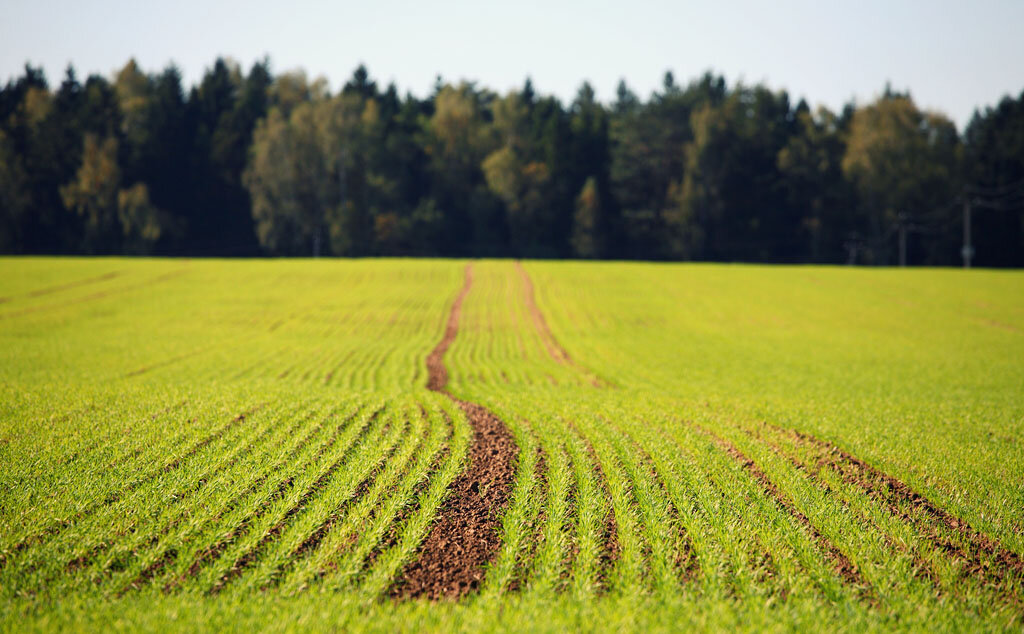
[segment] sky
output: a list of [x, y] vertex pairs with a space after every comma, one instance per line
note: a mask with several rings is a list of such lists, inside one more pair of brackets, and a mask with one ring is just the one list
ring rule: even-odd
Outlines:
[[587, 0], [435, 1], [364, 0], [360, 2], [175, 0], [171, 2], [104, 0], [5, 0], [0, 7], [0, 82], [20, 75], [26, 62], [43, 67], [52, 86], [58, 84], [68, 63], [73, 63], [81, 80], [91, 72], [109, 76], [133, 56], [145, 70], [155, 72], [174, 62], [191, 86], [218, 56], [229, 56], [246, 67], [268, 55], [274, 72], [303, 68], [313, 77], [323, 75], [336, 90], [362, 62], [381, 85], [394, 82], [402, 93], [429, 94], [439, 74], [447, 81], [471, 80], [501, 93], [520, 86], [529, 75], [537, 91], [571, 101], [584, 79], [592, 83], [600, 99], [610, 103], [621, 78], [642, 98], [659, 88], [666, 69], [683, 85], [708, 70], [725, 75], [729, 82], [759, 83], [837, 110], [850, 100], [867, 104], [890, 82], [895, 90], [909, 90], [919, 106], [944, 112], [963, 128], [976, 108], [996, 104], [1004, 94], [1019, 95], [1024, 88], [1024, 0], [929, 1], [871, 0], [853, 2], [787, 0], [698, 2], [651, 0]]

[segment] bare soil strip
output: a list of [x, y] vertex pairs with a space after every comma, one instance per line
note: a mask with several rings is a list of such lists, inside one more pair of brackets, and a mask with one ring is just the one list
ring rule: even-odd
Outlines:
[[537, 305], [535, 299], [535, 291], [531, 279], [518, 260], [515, 265], [523, 281], [525, 288], [524, 297], [528, 310], [545, 347], [552, 359], [564, 365], [574, 365], [569, 353], [563, 348], [554, 336], [549, 327], [543, 314]]
[[836, 573], [848, 583], [864, 589], [868, 585], [857, 567], [810, 522], [809, 518], [799, 510], [789, 498], [785, 496], [759, 467], [730, 442], [710, 432], [703, 430], [723, 451], [737, 462], [764, 488], [765, 492], [792, 515], [811, 535], [820, 548], [826, 553]]
[[188, 269], [179, 269], [155, 277], [149, 280], [110, 290], [97, 292], [89, 295], [60, 302], [31, 307], [0, 314], [0, 319], [12, 318], [43, 311], [54, 310], [78, 304], [92, 301], [127, 292], [141, 288], [145, 288], [174, 278], [186, 273]]
[[464, 284], [452, 306], [444, 336], [427, 358], [428, 389], [442, 393], [452, 399], [465, 413], [474, 433], [469, 453], [469, 466], [450, 486], [447, 498], [414, 560], [406, 565], [390, 592], [392, 596], [414, 598], [425, 597], [433, 600], [459, 598], [477, 589], [484, 579], [484, 566], [494, 559], [500, 545], [500, 517], [508, 502], [513, 482], [517, 449], [511, 432], [499, 418], [482, 406], [457, 399], [446, 390], [448, 374], [442, 358], [457, 336], [462, 304], [472, 285], [472, 266], [467, 264]]
[[515, 265], [523, 281], [525, 290], [524, 299], [536, 329], [550, 357], [558, 363], [574, 368], [588, 377], [592, 385], [596, 387], [607, 387], [606, 383], [585, 369], [579, 366], [555, 337], [547, 323], [543, 313], [536, 304], [534, 287], [531, 278], [518, 260]]
[[[966, 562], [966, 574], [1001, 583], [1012, 577], [1024, 578], [1024, 561], [1022, 557], [930, 501], [903, 482], [877, 469], [828, 442], [794, 430], [789, 432], [799, 443], [817, 449], [819, 468], [827, 466], [836, 470], [845, 481], [862, 489], [871, 497], [881, 502], [896, 516], [911, 523], [939, 549], [954, 558]], [[928, 520], [915, 519], [899, 508], [901, 504], [910, 506]], [[967, 546], [956, 543], [941, 534], [938, 527], [958, 535]]]
[[58, 285], [42, 288], [26, 293], [24, 297], [36, 297], [43, 296], [65, 290], [100, 282], [118, 277], [121, 273], [118, 271], [113, 271], [101, 275], [74, 281]]

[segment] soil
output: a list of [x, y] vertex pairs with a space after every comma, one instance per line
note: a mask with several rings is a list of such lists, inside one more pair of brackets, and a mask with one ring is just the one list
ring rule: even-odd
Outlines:
[[35, 290], [25, 294], [26, 297], [37, 297], [46, 295], [69, 289], [87, 285], [104, 281], [117, 277], [121, 274], [118, 270], [101, 275]]
[[418, 550], [417, 556], [403, 570], [390, 592], [392, 596], [402, 598], [457, 599], [479, 588], [484, 578], [486, 564], [492, 561], [500, 546], [500, 517], [508, 503], [513, 483], [517, 450], [513, 437], [507, 426], [494, 414], [480, 405], [457, 399], [446, 390], [448, 374], [442, 358], [457, 336], [462, 304], [472, 285], [472, 268], [470, 264], [466, 268], [464, 284], [452, 306], [443, 338], [427, 358], [428, 389], [444, 394], [454, 401], [466, 415], [473, 430], [473, 438], [469, 452], [469, 466], [452, 484], [427, 537]]
[[[594, 387], [607, 387], [606, 382], [578, 365], [555, 337], [547, 323], [543, 313], [536, 304], [534, 287], [531, 278], [518, 260], [515, 265], [523, 281], [525, 290], [524, 295], [525, 303], [544, 346], [552, 359], [558, 363], [575, 369], [586, 376]], [[553, 385], [558, 385], [553, 377], [548, 376]]]
[[564, 365], [573, 365], [573, 361], [568, 353], [560, 344], [554, 336], [549, 327], [543, 314], [537, 305], [535, 299], [535, 293], [531, 278], [518, 260], [515, 265], [523, 281], [525, 289], [525, 301], [530, 315], [546, 349], [553, 360]]
[[144, 288], [176, 277], [187, 272], [187, 268], [160, 275], [150, 280], [114, 289], [99, 292], [61, 302], [29, 307], [0, 315], [0, 320], [37, 312], [51, 310], [96, 300], [123, 293], [140, 288]]

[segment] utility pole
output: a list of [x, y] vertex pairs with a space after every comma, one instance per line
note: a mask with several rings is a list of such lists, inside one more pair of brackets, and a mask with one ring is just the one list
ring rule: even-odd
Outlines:
[[963, 213], [963, 232], [964, 242], [961, 253], [963, 260], [963, 265], [965, 269], [971, 268], [971, 263], [974, 253], [974, 249], [971, 243], [971, 200], [969, 195], [965, 191]]
[[849, 234], [849, 235], [843, 246], [847, 251], [847, 265], [852, 266], [856, 264], [860, 240], [858, 235], [855, 231]]
[[906, 214], [900, 212], [898, 216], [899, 246], [899, 267], [906, 267], [906, 241], [907, 233]]

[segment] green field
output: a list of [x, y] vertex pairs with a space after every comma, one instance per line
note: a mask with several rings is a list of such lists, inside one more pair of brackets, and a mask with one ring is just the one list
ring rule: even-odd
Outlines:
[[[242, 261], [0, 258], [0, 622], [4, 631], [217, 629], [480, 630], [876, 629], [1020, 631], [1024, 624], [1024, 274], [1017, 272], [664, 264], [414, 260]], [[489, 481], [472, 486], [473, 495], [498, 497], [488, 566], [457, 600], [411, 595], [406, 581], [463, 489], [479, 437], [459, 401], [481, 405], [502, 420], [516, 443], [507, 491]], [[447, 369], [446, 393], [427, 389], [432, 350]]]

